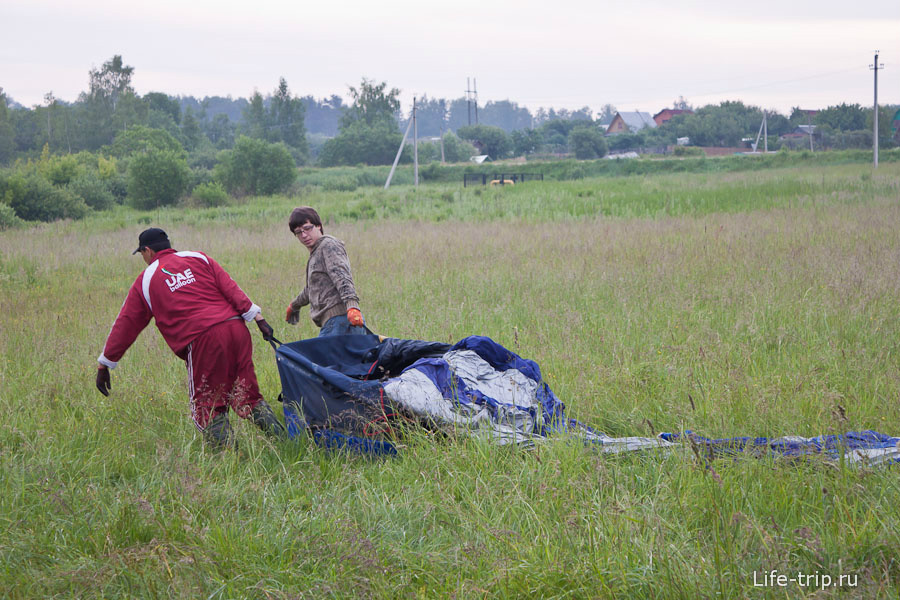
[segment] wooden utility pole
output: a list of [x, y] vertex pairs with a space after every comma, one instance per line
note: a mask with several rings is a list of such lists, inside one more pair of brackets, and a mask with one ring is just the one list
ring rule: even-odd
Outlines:
[[471, 95], [470, 82], [470, 78], [467, 78], [466, 100], [467, 100], [468, 124], [468, 125], [472, 125], [471, 112]]
[[473, 83], [474, 91], [473, 89], [474, 97], [475, 116], [475, 120], [476, 126], [478, 123], [478, 108], [477, 85], [477, 80], [473, 79]]
[[876, 49], [873, 64], [869, 66], [874, 72], [874, 87], [873, 136], [873, 168], [878, 168], [879, 150], [878, 127], [878, 70], [884, 68], [884, 65], [878, 63], [879, 51]]
[[807, 111], [807, 116], [808, 128], [809, 138], [810, 150], [812, 153], [813, 149], [813, 143], [812, 128], [811, 124], [809, 111]]
[[412, 120], [413, 124], [414, 142], [414, 186], [418, 187], [419, 180], [418, 173], [418, 165], [417, 142], [418, 138], [417, 131], [417, 111], [416, 98], [414, 97], [413, 101]]
[[403, 149], [405, 143], [411, 128], [413, 124], [413, 120], [410, 120], [407, 127], [400, 145], [399, 147], [384, 187], [384, 189], [388, 189]]

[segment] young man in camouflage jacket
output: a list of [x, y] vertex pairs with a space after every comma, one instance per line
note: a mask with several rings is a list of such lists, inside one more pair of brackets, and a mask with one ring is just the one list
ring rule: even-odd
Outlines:
[[354, 286], [349, 260], [343, 242], [325, 233], [318, 213], [312, 207], [300, 207], [293, 210], [289, 220], [289, 228], [310, 252], [306, 268], [306, 285], [300, 294], [287, 306], [286, 321], [290, 324], [297, 324], [300, 310], [305, 305], [310, 305], [310, 317], [320, 329], [319, 336], [355, 334], [365, 334], [364, 320], [359, 307], [359, 299]]

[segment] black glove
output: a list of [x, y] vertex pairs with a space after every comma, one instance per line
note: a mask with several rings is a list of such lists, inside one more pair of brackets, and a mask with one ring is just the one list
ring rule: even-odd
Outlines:
[[273, 339], [274, 335], [274, 331], [272, 327], [267, 323], [265, 319], [258, 319], [256, 323], [263, 335], [264, 340], [269, 341]]
[[104, 396], [108, 396], [111, 388], [111, 383], [109, 369], [105, 366], [100, 366], [97, 371], [96, 380], [96, 387]]

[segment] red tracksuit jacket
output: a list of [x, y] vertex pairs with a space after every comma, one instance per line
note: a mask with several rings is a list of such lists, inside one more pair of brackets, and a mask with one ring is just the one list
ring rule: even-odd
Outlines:
[[156, 325], [165, 340], [176, 355], [185, 360], [189, 344], [201, 334], [213, 326], [237, 316], [250, 321], [260, 312], [260, 308], [253, 303], [222, 267], [211, 258], [200, 252], [165, 250], [157, 253], [156, 258], [133, 283], [114, 323], [98, 362], [114, 369], [118, 362], [152, 318], [156, 318]]

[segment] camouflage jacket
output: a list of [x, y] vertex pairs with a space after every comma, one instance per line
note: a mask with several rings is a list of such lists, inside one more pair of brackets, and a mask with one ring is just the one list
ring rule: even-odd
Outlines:
[[322, 327], [327, 320], [337, 315], [345, 315], [349, 308], [359, 308], [359, 299], [354, 286], [349, 260], [343, 242], [329, 235], [323, 235], [312, 248], [306, 268], [306, 284], [303, 290], [290, 305], [296, 310], [306, 305], [310, 305], [310, 317], [318, 327]]

